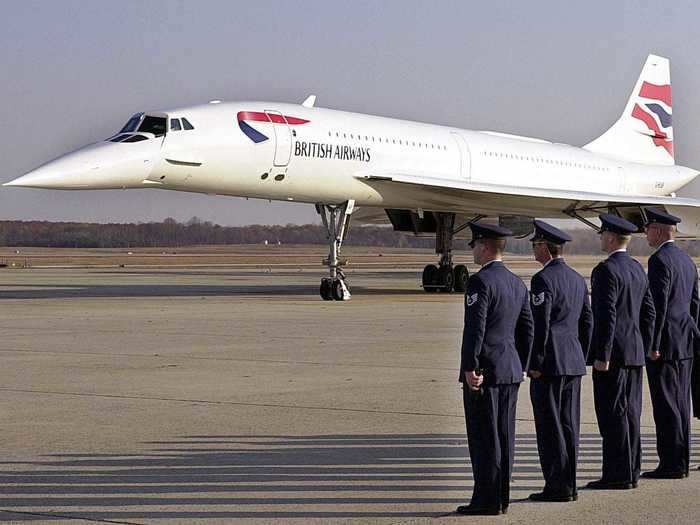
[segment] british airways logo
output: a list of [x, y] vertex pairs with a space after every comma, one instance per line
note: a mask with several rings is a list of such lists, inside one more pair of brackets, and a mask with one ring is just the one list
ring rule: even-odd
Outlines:
[[639, 97], [657, 102], [646, 103], [643, 108], [639, 103], [635, 104], [632, 113], [633, 117], [643, 122], [652, 133], [651, 137], [655, 145], [664, 148], [673, 157], [672, 118], [672, 108], [671, 85], [657, 85], [644, 81], [640, 90]]
[[239, 127], [244, 134], [251, 140], [256, 143], [264, 142], [270, 138], [253, 127], [247, 122], [262, 122], [276, 124], [287, 124], [291, 126], [299, 125], [308, 123], [310, 121], [299, 118], [270, 113], [246, 111], [241, 111], [237, 113], [237, 119]]

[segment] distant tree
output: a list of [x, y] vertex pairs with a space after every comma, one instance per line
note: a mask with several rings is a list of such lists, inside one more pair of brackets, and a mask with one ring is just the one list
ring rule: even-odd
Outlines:
[[[267, 239], [270, 243], [295, 244], [327, 244], [325, 230], [318, 224], [296, 225], [253, 225], [237, 227], [225, 227], [193, 217], [183, 224], [170, 217], [161, 222], [130, 224], [108, 224], [29, 221], [0, 221], [0, 246], [25, 246], [98, 248], [155, 247], [172, 247], [202, 244], [261, 244]], [[346, 245], [427, 248], [434, 248], [434, 236], [416, 237], [411, 234], [396, 232], [389, 227], [355, 225], [350, 230], [346, 240]], [[601, 255], [599, 237], [594, 231], [586, 229], [568, 230], [574, 240], [566, 247], [566, 253]], [[531, 254], [531, 245], [528, 239], [509, 239], [507, 249], [511, 253], [527, 255]], [[643, 237], [635, 236], [628, 250], [634, 255], [649, 255], [651, 251]], [[700, 256], [700, 241], [681, 241], [681, 245], [692, 255]], [[456, 240], [454, 250], [468, 250], [464, 240]]]

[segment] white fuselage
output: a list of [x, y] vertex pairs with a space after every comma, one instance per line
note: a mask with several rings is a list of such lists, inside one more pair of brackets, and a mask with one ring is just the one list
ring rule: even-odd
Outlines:
[[[64, 189], [153, 188], [309, 203], [337, 203], [353, 199], [358, 206], [487, 214], [509, 213], [545, 217], [563, 216], [557, 200], [533, 208], [497, 195], [469, 197], [429, 192], [416, 185], [385, 186], [361, 179], [362, 175], [398, 174], [533, 188], [556, 188], [613, 195], [667, 196], [693, 179], [698, 172], [681, 166], [657, 166], [625, 162], [594, 154], [582, 148], [496, 133], [474, 131], [298, 105], [260, 102], [210, 104], [150, 114], [168, 118], [165, 136], [150, 136], [139, 142], [100, 142], [58, 159], [11, 183], [15, 185]], [[171, 130], [171, 120], [185, 117], [195, 129]], [[259, 120], [245, 119], [255, 113]]]

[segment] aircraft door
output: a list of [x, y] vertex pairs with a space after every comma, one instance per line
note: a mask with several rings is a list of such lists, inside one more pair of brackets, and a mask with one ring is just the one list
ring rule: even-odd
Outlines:
[[456, 144], [459, 152], [459, 160], [457, 173], [460, 180], [470, 181], [471, 177], [471, 158], [468, 144], [462, 135], [455, 132], [450, 132]]
[[283, 167], [288, 165], [291, 157], [292, 147], [292, 133], [287, 121], [283, 114], [277, 111], [271, 110], [264, 111], [268, 116], [273, 124], [273, 128], [275, 137], [275, 147], [274, 166], [279, 167]]

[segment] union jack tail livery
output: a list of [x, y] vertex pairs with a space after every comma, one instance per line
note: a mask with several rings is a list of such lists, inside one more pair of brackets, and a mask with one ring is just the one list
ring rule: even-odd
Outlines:
[[590, 151], [634, 162], [659, 165], [674, 165], [672, 115], [672, 103], [669, 59], [650, 54], [635, 87], [619, 120], [606, 132], [600, 137], [583, 147]]

